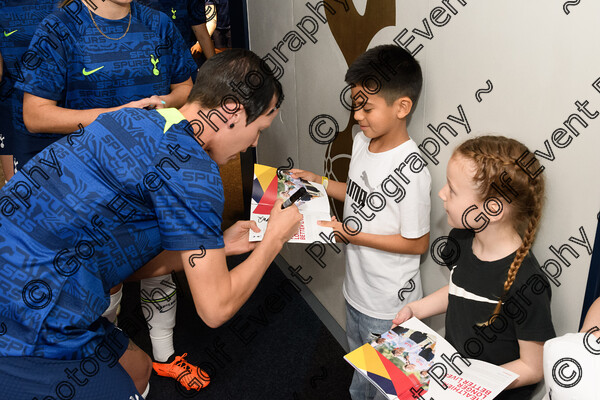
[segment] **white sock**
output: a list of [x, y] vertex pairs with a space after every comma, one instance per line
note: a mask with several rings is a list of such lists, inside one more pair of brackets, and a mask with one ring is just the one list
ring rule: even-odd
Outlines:
[[118, 308], [120, 304], [122, 296], [122, 286], [115, 294], [110, 295], [110, 303], [108, 307], [104, 312], [102, 316], [108, 319], [111, 323], [115, 323], [117, 315]]
[[149, 327], [154, 359], [158, 362], [166, 362], [169, 357], [174, 354], [173, 335], [173, 329], [175, 325], [177, 297], [176, 292], [175, 285], [170, 274], [158, 277], [145, 279], [141, 281], [140, 288], [142, 307], [146, 308], [144, 314]]
[[147, 385], [147, 386], [143, 394], [142, 393], [142, 397], [145, 399], [146, 398], [148, 394], [150, 389], [150, 386], [149, 381]]

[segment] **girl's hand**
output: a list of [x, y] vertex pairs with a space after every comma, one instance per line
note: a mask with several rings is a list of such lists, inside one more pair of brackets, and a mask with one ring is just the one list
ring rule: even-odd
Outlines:
[[322, 177], [312, 172], [299, 169], [291, 169], [290, 172], [294, 178], [301, 178], [311, 182], [321, 183], [322, 181]]
[[398, 312], [393, 320], [393, 322], [392, 329], [406, 321], [414, 316], [414, 313], [410, 305], [406, 305]]

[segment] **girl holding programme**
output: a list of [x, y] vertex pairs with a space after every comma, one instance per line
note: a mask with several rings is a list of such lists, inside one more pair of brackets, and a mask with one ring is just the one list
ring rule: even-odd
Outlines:
[[[544, 193], [544, 175], [535, 175], [540, 167], [538, 160], [518, 141], [504, 137], [484, 136], [465, 141], [455, 150], [448, 163], [446, 184], [439, 193], [447, 213], [448, 223], [452, 227], [444, 253], [447, 264], [451, 271], [449, 284], [428, 296], [407, 305], [397, 313], [393, 324], [400, 324], [414, 316], [421, 319], [446, 312], [446, 338], [462, 355], [499, 365], [520, 375], [497, 399], [529, 399], [543, 375], [542, 355], [544, 341], [555, 337], [550, 308], [550, 286], [535, 257], [530, 250], [541, 218]], [[521, 166], [516, 161], [524, 154], [528, 155]]]

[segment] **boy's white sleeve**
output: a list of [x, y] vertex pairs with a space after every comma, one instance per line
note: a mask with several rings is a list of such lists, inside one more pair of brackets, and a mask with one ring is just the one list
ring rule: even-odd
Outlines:
[[400, 232], [403, 237], [409, 239], [413, 239], [421, 237], [430, 231], [431, 191], [431, 176], [421, 156], [417, 153], [411, 153], [406, 159], [407, 164], [409, 164], [408, 160], [414, 160], [410, 164], [413, 170], [407, 165], [404, 169], [405, 174], [411, 182], [405, 185], [406, 193], [404, 197], [399, 203], [400, 211]]

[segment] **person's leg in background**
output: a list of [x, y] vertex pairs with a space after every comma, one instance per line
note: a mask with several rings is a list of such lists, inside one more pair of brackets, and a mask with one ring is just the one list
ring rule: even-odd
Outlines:
[[140, 295], [143, 306], [142, 310], [148, 310], [144, 316], [148, 325], [152, 346], [153, 357], [156, 362], [163, 363], [168, 362], [170, 357], [175, 355], [173, 339], [173, 332], [176, 318], [177, 300], [177, 296], [176, 287], [170, 274], [152, 278], [147, 278], [140, 281]]

